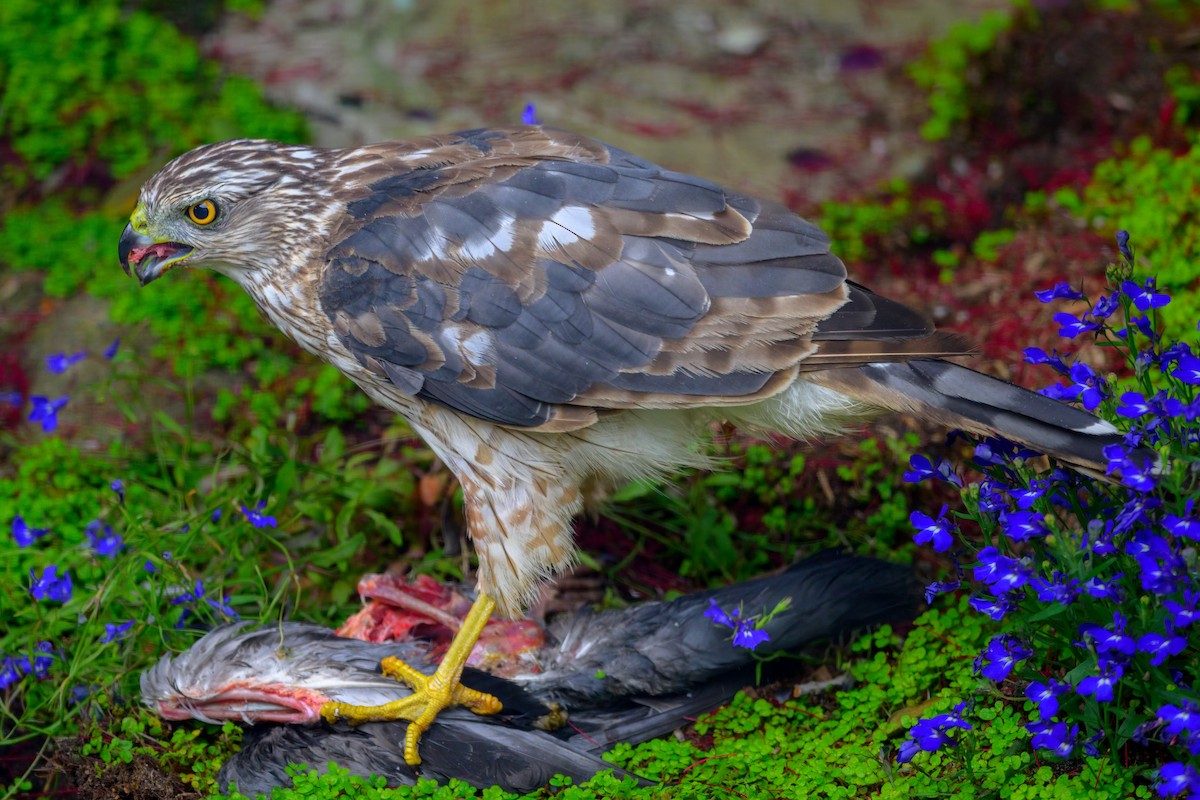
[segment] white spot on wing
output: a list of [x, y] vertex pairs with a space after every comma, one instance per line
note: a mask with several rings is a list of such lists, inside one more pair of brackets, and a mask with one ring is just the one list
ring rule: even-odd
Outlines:
[[461, 350], [470, 363], [477, 366], [489, 363], [489, 355], [494, 347], [492, 337], [488, 332], [480, 330], [465, 338], [461, 343]]
[[579, 206], [566, 206], [558, 211], [553, 217], [543, 223], [538, 236], [538, 246], [544, 250], [569, 245], [579, 241], [591, 239], [597, 231], [590, 210]]
[[483, 233], [467, 240], [460, 249], [459, 253], [460, 257], [474, 261], [484, 260], [499, 252], [508, 251], [514, 244], [514, 218], [505, 216], [501, 219], [498, 228], [495, 233], [490, 235]]
[[489, 364], [489, 355], [493, 349], [493, 341], [491, 336], [487, 331], [477, 330], [467, 334], [466, 329], [456, 326], [451, 326], [444, 329], [441, 333], [441, 338], [449, 347], [458, 352], [470, 363], [476, 366]]

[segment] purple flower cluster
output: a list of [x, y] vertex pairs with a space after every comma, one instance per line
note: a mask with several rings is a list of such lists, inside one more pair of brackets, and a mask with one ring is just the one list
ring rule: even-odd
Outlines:
[[[1200, 605], [1195, 563], [1200, 521], [1195, 499], [1200, 491], [1200, 391], [1200, 362], [1188, 344], [1163, 341], [1157, 312], [1171, 301], [1153, 280], [1135, 280], [1125, 275], [1110, 283], [1110, 291], [1081, 314], [1056, 313], [1061, 336], [1095, 335], [1124, 354], [1131, 379], [1105, 376], [1065, 352], [1026, 349], [1027, 362], [1047, 365], [1068, 379], [1043, 393], [1096, 411], [1122, 440], [1105, 448], [1108, 483], [1056, 469], [1037, 475], [1019, 447], [991, 440], [977, 445], [974, 461], [987, 478], [964, 488], [966, 514], [978, 523], [986, 546], [978, 547], [971, 572], [979, 588], [968, 601], [975, 611], [1006, 625], [1006, 632], [993, 636], [975, 662], [977, 673], [992, 681], [1017, 681], [1037, 712], [1026, 726], [1034, 748], [1058, 757], [1099, 754], [1101, 741], [1114, 749], [1133, 739], [1144, 744], [1154, 739], [1185, 757], [1160, 767], [1159, 796], [1200, 795], [1200, 664], [1197, 660]], [[943, 508], [936, 519], [919, 511], [912, 514], [918, 541], [945, 552], [955, 538]], [[950, 468], [915, 456], [905, 480], [949, 480]], [[1083, 293], [1062, 282], [1037, 294], [1040, 301], [1088, 302]], [[1117, 239], [1127, 274], [1134, 264], [1127, 233]], [[927, 601], [959, 584], [939, 582], [927, 587]], [[934, 726], [921, 731], [935, 744], [934, 727], [944, 736], [951, 728]], [[915, 737], [907, 756], [921, 749]]]
[[[75, 583], [70, 569], [52, 563], [39, 568], [29, 568], [29, 594], [34, 600], [44, 603], [68, 604], [75, 597]], [[6, 657], [0, 660], [0, 690], [27, 675], [33, 675], [38, 678], [45, 677], [55, 658], [47, 643], [43, 643], [33, 658]], [[125, 546], [122, 537], [108, 523], [96, 518], [86, 525], [84, 532], [88, 540], [90, 553], [95, 556], [110, 559], [118, 555]], [[13, 541], [19, 548], [31, 548], [50, 535], [51, 529], [34, 527], [20, 514], [13, 516], [10, 528]], [[107, 643], [124, 637], [133, 625], [131, 620], [124, 623], [105, 625], [106, 632], [100, 643]], [[116, 479], [110, 486], [123, 501], [124, 484]]]

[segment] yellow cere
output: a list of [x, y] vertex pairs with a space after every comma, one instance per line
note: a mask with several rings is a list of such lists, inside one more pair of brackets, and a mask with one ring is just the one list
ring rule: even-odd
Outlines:
[[140, 202], [135, 208], [130, 218], [130, 224], [134, 231], [142, 235], [148, 235], [148, 222], [144, 206]]

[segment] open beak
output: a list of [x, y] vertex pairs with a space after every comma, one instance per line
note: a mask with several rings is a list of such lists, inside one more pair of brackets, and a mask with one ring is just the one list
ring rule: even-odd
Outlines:
[[159, 242], [134, 230], [132, 224], [127, 224], [119, 241], [119, 258], [126, 275], [135, 274], [142, 286], [156, 279], [177, 263], [189, 256], [193, 248], [187, 245], [169, 241]]

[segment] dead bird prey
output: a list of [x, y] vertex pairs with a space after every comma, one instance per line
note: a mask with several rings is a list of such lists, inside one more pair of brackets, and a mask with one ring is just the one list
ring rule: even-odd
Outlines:
[[823, 232], [777, 203], [755, 199], [700, 178], [671, 171], [583, 135], [533, 126], [457, 133], [336, 150], [241, 139], [205, 146], [178, 157], [147, 182], [119, 244], [119, 261], [145, 285], [178, 266], [209, 268], [232, 278], [248, 292], [264, 315], [302, 347], [340, 369], [376, 401], [404, 417], [460, 480], [468, 529], [480, 560], [476, 605], [432, 678], [398, 664], [394, 672], [416, 689], [409, 699], [380, 709], [333, 703], [321, 713], [329, 720], [409, 719], [407, 759], [418, 764], [417, 740], [443, 708], [456, 704], [493, 714], [498, 701], [460, 685], [464, 660], [492, 611], [516, 616], [535, 595], [538, 584], [573, 561], [572, 519], [586, 502], [633, 478], [668, 475], [684, 465], [706, 465], [700, 446], [718, 420], [801, 438], [834, 434], [891, 409], [982, 435], [998, 435], [1103, 473], [1102, 447], [1122, 441], [1113, 427], [1082, 411], [943, 360], [970, 351], [957, 337], [937, 334], [925, 316], [852, 282]]
[[[544, 785], [556, 773], [581, 781], [609, 767], [599, 756], [618, 742], [635, 743], [671, 732], [684, 722], [725, 702], [752, 679], [750, 652], [730, 646], [730, 631], [703, 617], [712, 600], [729, 612], [740, 607], [747, 616], [758, 615], [788, 598], [791, 605], [764, 626], [771, 638], [757, 649], [760, 655], [796, 650], [805, 644], [884, 621], [910, 618], [916, 597], [908, 568], [871, 559], [824, 555], [804, 560], [780, 574], [666, 602], [646, 603], [617, 611], [563, 615], [547, 630], [547, 643], [510, 682], [467, 668], [473, 679], [500, 698], [506, 708], [498, 717], [481, 717], [455, 708], [442, 713], [424, 738], [421, 775], [527, 792]], [[396, 656], [430, 671], [427, 643], [417, 640], [373, 643], [337, 638], [328, 629], [292, 622], [254, 632], [239, 624], [213, 630], [181, 655], [165, 657], [141, 676], [143, 701], [165, 719], [300, 723], [247, 730], [242, 750], [222, 771], [223, 786], [234, 780], [246, 794], [289, 783], [285, 768], [290, 761], [322, 767], [332, 760], [360, 775], [383, 774], [396, 786], [414, 782], [417, 774], [404, 760], [404, 737], [393, 723], [367, 723], [355, 729], [318, 724], [325, 703], [384, 704], [408, 695], [408, 687], [380, 674], [380, 661]], [[562, 717], [557, 704], [565, 704], [570, 724], [553, 732], [543, 731]]]

